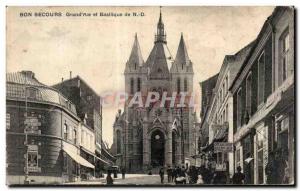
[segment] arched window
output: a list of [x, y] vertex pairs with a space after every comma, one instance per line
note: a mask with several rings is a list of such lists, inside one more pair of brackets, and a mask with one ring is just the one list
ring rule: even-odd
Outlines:
[[130, 80], [130, 93], [133, 94], [134, 92], [134, 80], [132, 77]]
[[67, 124], [64, 124], [63, 131], [63, 136], [64, 140], [67, 140], [68, 136], [68, 128]]
[[75, 128], [73, 130], [73, 136], [72, 134], [74, 144], [77, 144], [77, 132]]
[[184, 91], [187, 92], [188, 90], [188, 85], [187, 78], [184, 78]]
[[120, 154], [121, 152], [121, 134], [119, 130], [116, 131], [117, 139], [117, 154]]
[[180, 83], [180, 78], [177, 78], [177, 93], [179, 94], [181, 90], [180, 85], [181, 81]]
[[141, 91], [141, 79], [139, 78], [137, 78], [137, 90], [138, 92]]

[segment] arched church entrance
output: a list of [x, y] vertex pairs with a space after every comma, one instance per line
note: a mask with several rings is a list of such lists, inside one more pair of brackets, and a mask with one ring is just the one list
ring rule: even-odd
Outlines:
[[151, 138], [151, 165], [153, 168], [157, 167], [162, 166], [164, 165], [165, 155], [165, 138], [163, 132], [159, 130], [156, 130], [152, 133]]

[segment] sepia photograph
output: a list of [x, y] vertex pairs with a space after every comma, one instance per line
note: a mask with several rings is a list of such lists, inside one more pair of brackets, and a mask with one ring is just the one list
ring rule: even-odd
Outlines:
[[6, 185], [10, 187], [17, 186], [93, 186], [97, 187], [132, 186], [179, 187], [290, 186], [296, 186], [296, 162], [295, 45], [295, 6], [161, 6], [6, 6], [6, 13], [6, 167]]

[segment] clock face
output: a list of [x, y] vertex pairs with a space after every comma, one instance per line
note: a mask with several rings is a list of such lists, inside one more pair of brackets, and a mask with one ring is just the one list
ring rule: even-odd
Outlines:
[[161, 136], [157, 135], [155, 137], [156, 140], [160, 139], [160, 137]]

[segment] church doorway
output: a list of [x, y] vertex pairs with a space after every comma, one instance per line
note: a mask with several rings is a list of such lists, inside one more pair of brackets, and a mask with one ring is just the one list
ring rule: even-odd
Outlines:
[[164, 164], [165, 156], [165, 140], [164, 135], [160, 130], [156, 130], [152, 133], [151, 138], [151, 165], [154, 169], [156, 167], [163, 166]]

